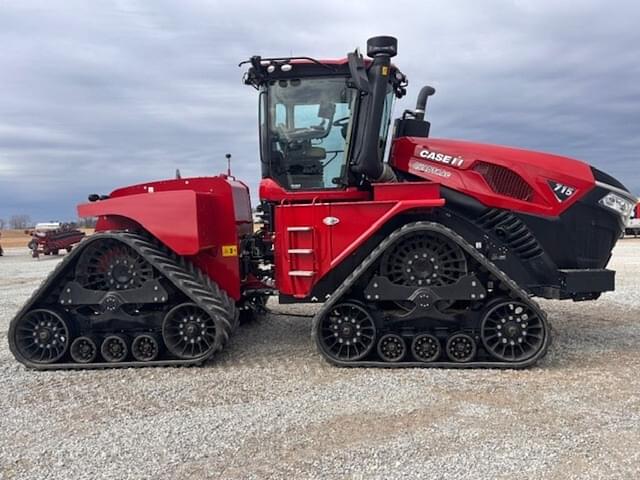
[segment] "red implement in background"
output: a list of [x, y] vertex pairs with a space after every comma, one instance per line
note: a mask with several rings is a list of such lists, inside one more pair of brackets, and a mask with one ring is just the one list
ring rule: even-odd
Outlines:
[[61, 250], [66, 250], [67, 253], [71, 252], [72, 248], [84, 238], [85, 233], [68, 225], [62, 225], [58, 228], [49, 230], [41, 230], [37, 228], [33, 230], [24, 232], [32, 237], [28, 244], [29, 249], [32, 251], [32, 257], [37, 259], [41, 255], [58, 255]]

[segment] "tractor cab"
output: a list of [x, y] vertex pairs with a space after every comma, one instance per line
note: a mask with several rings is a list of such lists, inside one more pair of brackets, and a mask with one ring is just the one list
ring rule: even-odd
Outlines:
[[341, 60], [318, 60], [308, 57], [264, 58], [254, 56], [247, 62], [251, 65], [245, 76], [245, 82], [259, 90], [260, 153], [263, 179], [268, 179], [287, 192], [296, 192], [345, 189], [362, 185], [366, 179], [376, 180], [384, 172], [383, 161], [394, 98], [405, 94], [406, 78], [389, 60], [396, 52], [395, 38], [377, 37], [368, 42], [368, 55], [373, 60], [365, 59], [357, 50]]
[[264, 146], [263, 156], [267, 158], [267, 174], [287, 190], [300, 190], [338, 188], [346, 183], [346, 168], [357, 92], [348, 86], [344, 77], [324, 78], [280, 79], [269, 85], [261, 107], [265, 111], [261, 116], [261, 142]]

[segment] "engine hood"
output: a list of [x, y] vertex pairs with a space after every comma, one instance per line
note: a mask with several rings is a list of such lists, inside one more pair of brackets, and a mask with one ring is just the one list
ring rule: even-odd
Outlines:
[[454, 140], [410, 137], [399, 137], [394, 142], [390, 162], [398, 170], [439, 183], [445, 186], [472, 196], [487, 206], [546, 216], [558, 216], [595, 187], [597, 180], [594, 176], [594, 170], [587, 163], [563, 156], [502, 146]]

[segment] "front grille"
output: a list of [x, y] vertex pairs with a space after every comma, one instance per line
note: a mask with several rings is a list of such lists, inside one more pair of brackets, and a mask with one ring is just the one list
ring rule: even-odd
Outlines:
[[507, 168], [497, 165], [481, 162], [477, 162], [473, 170], [480, 173], [493, 191], [502, 195], [518, 199], [524, 201], [530, 201], [533, 196], [533, 190], [528, 183], [517, 174]]
[[503, 210], [491, 209], [476, 220], [476, 222], [481, 228], [491, 231], [514, 251], [519, 256], [524, 259], [530, 259], [543, 253], [543, 249], [537, 240], [525, 224], [521, 220], [511, 213]]

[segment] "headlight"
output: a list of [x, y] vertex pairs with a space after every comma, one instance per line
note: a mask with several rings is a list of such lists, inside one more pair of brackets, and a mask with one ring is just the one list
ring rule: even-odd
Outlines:
[[627, 224], [635, 206], [633, 202], [615, 193], [610, 192], [599, 201], [600, 205], [601, 205], [618, 213], [622, 218], [625, 225]]

